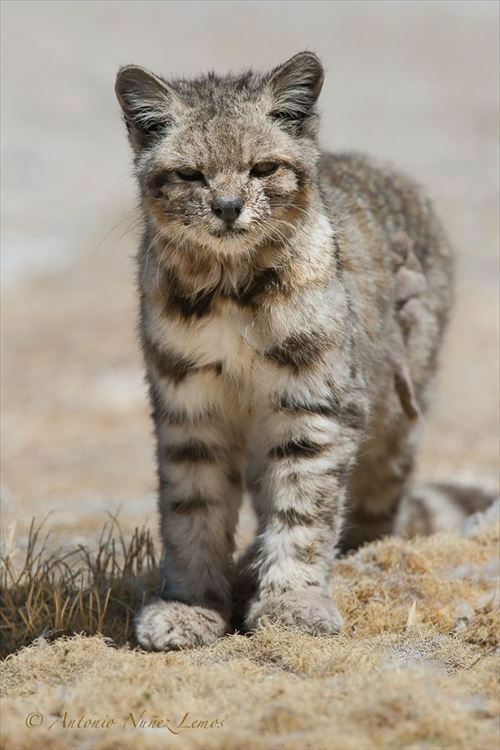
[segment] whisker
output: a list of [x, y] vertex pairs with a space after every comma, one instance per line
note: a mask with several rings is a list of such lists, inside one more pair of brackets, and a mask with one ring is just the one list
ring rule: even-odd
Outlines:
[[153, 238], [147, 247], [145, 251], [146, 257], [144, 269], [143, 274], [143, 280], [146, 276], [147, 270], [148, 270], [149, 258], [150, 251], [153, 246], [160, 237], [165, 235], [168, 230], [164, 228], [160, 230]]
[[[97, 248], [101, 248], [104, 243], [124, 222], [129, 221], [129, 224], [123, 233], [118, 239], [120, 242], [128, 232], [135, 228], [139, 227], [143, 222], [142, 216], [138, 213], [138, 209], [132, 209], [126, 212], [126, 214], [107, 231], [98, 243]], [[131, 219], [130, 214], [134, 214]]]
[[156, 278], [157, 280], [157, 288], [160, 292], [160, 273], [163, 260], [166, 251], [170, 245], [174, 242], [177, 244], [174, 247], [174, 254], [182, 249], [186, 242], [186, 238], [179, 243], [179, 238], [184, 228], [180, 226], [170, 239], [164, 246], [161, 253], [158, 261]]

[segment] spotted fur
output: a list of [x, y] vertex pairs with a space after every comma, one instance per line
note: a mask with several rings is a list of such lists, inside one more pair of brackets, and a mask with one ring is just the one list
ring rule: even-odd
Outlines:
[[[137, 638], [145, 648], [169, 649], [209, 642], [226, 631], [232, 614], [252, 629], [265, 616], [314, 632], [335, 633], [342, 622], [330, 594], [332, 561], [338, 549], [391, 529], [400, 501], [409, 493], [419, 414], [424, 411], [451, 302], [452, 260], [448, 243], [429, 202], [415, 184], [401, 174], [357, 154], [323, 154], [319, 151], [317, 102], [324, 76], [318, 57], [305, 51], [267, 74], [246, 73], [242, 75], [168, 81], [132, 65], [119, 71], [116, 88], [131, 142], [145, 225], [144, 240], [139, 252], [138, 281], [141, 294], [141, 335], [156, 427], [163, 562], [163, 600], [146, 606], [137, 619]], [[256, 541], [236, 565], [233, 560], [235, 527], [244, 488], [250, 491], [259, 520]], [[229, 226], [213, 209], [221, 202], [244, 207]]]

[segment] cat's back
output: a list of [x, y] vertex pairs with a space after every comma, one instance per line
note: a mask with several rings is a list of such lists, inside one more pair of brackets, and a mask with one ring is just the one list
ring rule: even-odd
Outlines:
[[[450, 246], [441, 224], [428, 197], [420, 186], [405, 174], [387, 165], [358, 152], [341, 152], [337, 153], [322, 153], [319, 164], [319, 174], [322, 197], [334, 226], [344, 227], [354, 222], [361, 226], [366, 236], [375, 238], [383, 244], [382, 258], [387, 261], [386, 268], [390, 268], [390, 256], [394, 239], [404, 233], [409, 239], [412, 249], [422, 266], [436, 310], [443, 317], [451, 304], [453, 281], [453, 260]], [[348, 254], [357, 252], [355, 247], [347, 247], [343, 250]], [[364, 252], [371, 253], [369, 246]]]
[[320, 157], [319, 170], [320, 184], [323, 197], [335, 220], [345, 221], [350, 212], [365, 212], [366, 216], [380, 225], [389, 239], [397, 231], [405, 231], [411, 237], [415, 252], [425, 266], [430, 256], [441, 255], [448, 259], [451, 254], [446, 237], [429, 199], [422, 188], [413, 180], [401, 171], [361, 153], [354, 152], [324, 153]]

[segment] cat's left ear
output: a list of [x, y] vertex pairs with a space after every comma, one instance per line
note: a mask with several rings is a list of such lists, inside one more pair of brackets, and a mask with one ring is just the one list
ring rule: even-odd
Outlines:
[[305, 51], [299, 53], [272, 71], [269, 77], [268, 81], [273, 97], [273, 103], [270, 116], [286, 125], [299, 129], [302, 124], [315, 113], [315, 105], [322, 89], [324, 78], [324, 69], [318, 57], [310, 51]]
[[132, 147], [137, 151], [151, 144], [158, 136], [162, 135], [175, 120], [175, 113], [181, 106], [176, 93], [167, 82], [142, 67], [129, 65], [120, 69], [117, 76], [115, 86], [115, 92], [123, 112]]

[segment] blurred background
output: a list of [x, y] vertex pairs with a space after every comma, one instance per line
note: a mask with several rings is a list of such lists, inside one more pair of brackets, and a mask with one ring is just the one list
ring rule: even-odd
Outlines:
[[472, 470], [494, 475], [498, 459], [498, 12], [498, 2], [389, 1], [307, 2], [150, 2], [146, 1], [54, 2], [4, 2], [2, 6], [2, 487], [3, 531], [22, 541], [33, 514], [40, 520], [48, 514], [55, 541], [93, 541], [108, 512], [117, 513], [125, 530], [145, 522], [156, 527], [153, 443], [137, 338], [133, 256], [138, 240], [136, 197], [129, 150], [113, 88], [118, 66], [135, 62], [167, 76], [189, 75], [212, 69], [270, 68], [305, 47], [316, 51], [324, 61], [327, 77], [321, 100], [323, 115], [322, 139], [325, 149], [360, 149], [400, 166], [428, 188], [458, 254], [458, 292], [454, 319], [448, 335], [434, 407], [425, 428], [419, 470], [426, 477]]

